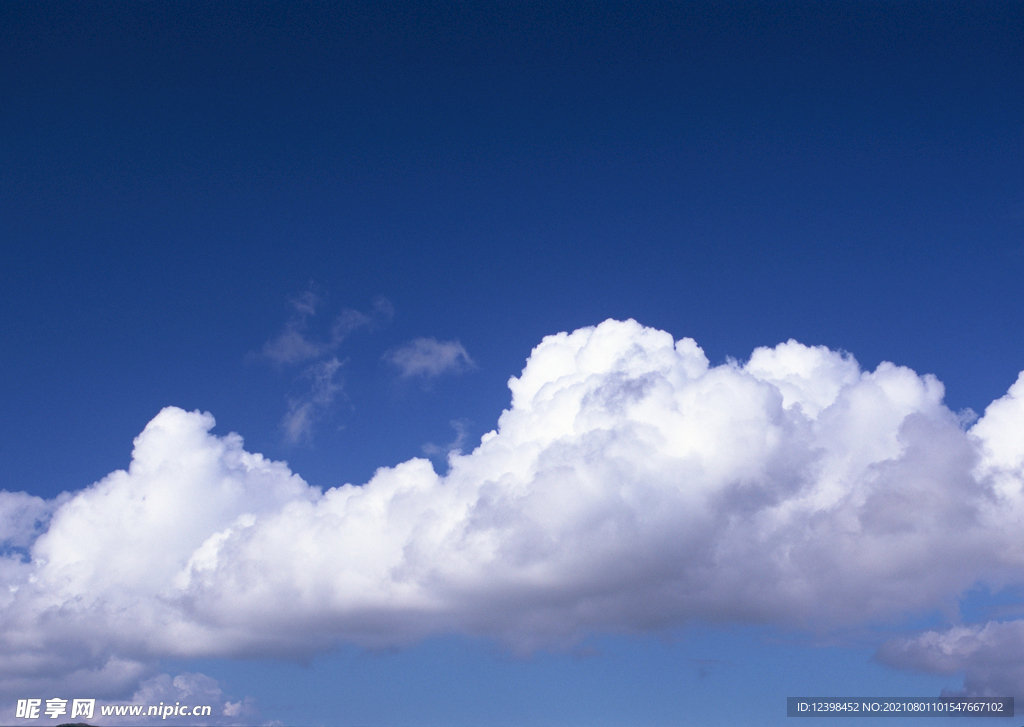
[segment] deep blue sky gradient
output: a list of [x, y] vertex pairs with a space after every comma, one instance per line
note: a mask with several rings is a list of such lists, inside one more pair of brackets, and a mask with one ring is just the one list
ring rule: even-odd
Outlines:
[[[86, 486], [128, 462], [132, 439], [164, 405], [212, 411], [219, 433], [240, 432], [249, 449], [288, 463], [312, 485], [364, 483], [377, 467], [395, 464], [454, 438], [450, 420], [466, 419], [471, 447], [509, 403], [506, 383], [544, 335], [622, 317], [696, 339], [714, 364], [790, 338], [852, 352], [866, 369], [888, 359], [944, 381], [950, 408], [979, 410], [1006, 391], [1024, 364], [1024, 7], [1013, 3], [98, 3], [5, 2], [0, 8], [0, 448], [0, 488], [49, 496]], [[276, 367], [256, 355], [290, 320], [288, 301], [312, 285], [326, 300], [308, 332], [325, 337], [332, 318], [344, 308], [368, 311], [377, 295], [390, 299], [396, 313], [389, 326], [355, 332], [341, 346], [345, 391], [305, 443], [287, 443], [279, 427], [287, 399], [305, 386], [294, 369]], [[417, 335], [460, 340], [478, 367], [429, 385], [398, 380], [381, 356]], [[543, 669], [578, 669], [570, 657], [539, 656], [538, 672], [500, 693], [513, 723], [578, 724], [597, 714], [584, 707], [517, 712], [524, 693], [560, 678]], [[256, 666], [225, 663], [204, 668], [240, 695], [257, 691]], [[412, 672], [431, 661], [430, 649], [450, 650], [472, 663], [502, 658], [444, 642], [406, 657]], [[393, 711], [356, 710], [363, 724], [400, 723], [416, 711], [385, 700]], [[636, 691], [625, 690], [605, 723], [625, 724]], [[487, 721], [437, 704], [427, 721]], [[356, 656], [338, 655], [317, 674], [362, 669]], [[309, 723], [333, 719], [307, 704], [297, 711]], [[579, 677], [583, 703], [602, 680]], [[679, 710], [644, 722], [681, 724]], [[266, 665], [267, 674], [292, 674], [290, 665]], [[268, 687], [266, 701], [285, 703]], [[291, 719], [283, 708], [267, 718]]]

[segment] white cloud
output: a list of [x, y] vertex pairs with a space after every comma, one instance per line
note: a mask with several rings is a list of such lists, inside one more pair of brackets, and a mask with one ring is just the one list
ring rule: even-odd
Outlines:
[[384, 359], [399, 369], [400, 376], [404, 378], [419, 376], [427, 378], [437, 377], [445, 373], [459, 373], [475, 366], [475, 364], [462, 344], [457, 341], [438, 341], [434, 338], [417, 338], [385, 355]]
[[368, 646], [400, 645], [443, 631], [493, 635], [519, 650], [572, 643], [591, 630], [634, 632], [671, 627], [691, 620], [751, 622], [821, 630], [878, 622], [947, 605], [977, 582], [1024, 584], [1023, 465], [1024, 377], [967, 432], [942, 402], [943, 386], [935, 379], [886, 362], [866, 373], [851, 356], [793, 342], [755, 351], [748, 362], [711, 367], [697, 343], [629, 322], [607, 321], [598, 326], [547, 337], [534, 349], [521, 375], [509, 380], [513, 403], [474, 451], [451, 456], [443, 478], [422, 458], [379, 470], [367, 484], [319, 491], [280, 464], [245, 451], [238, 435], [211, 436], [212, 416], [165, 408], [136, 439], [132, 464], [57, 505], [47, 530], [30, 546], [31, 562], [8, 558], [2, 574], [9, 586], [0, 597], [0, 692], [30, 669], [39, 678], [164, 657], [306, 655], [345, 640]]

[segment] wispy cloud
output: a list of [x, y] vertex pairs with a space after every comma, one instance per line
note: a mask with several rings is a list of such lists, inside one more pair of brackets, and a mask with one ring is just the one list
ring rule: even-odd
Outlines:
[[[399, 646], [431, 634], [457, 632], [498, 637], [515, 650], [572, 645], [593, 631], [635, 632], [666, 629], [695, 620], [767, 624], [825, 632], [935, 611], [981, 583], [1024, 586], [1024, 375], [967, 430], [944, 402], [941, 382], [887, 362], [865, 372], [850, 355], [792, 342], [755, 350], [748, 362], [711, 366], [697, 343], [629, 322], [607, 321], [598, 326], [547, 337], [533, 350], [520, 376], [510, 379], [511, 405], [471, 453], [451, 455], [443, 477], [423, 458], [379, 469], [369, 482], [319, 491], [280, 463], [246, 451], [239, 435], [214, 436], [212, 416], [168, 407], [136, 438], [131, 465], [57, 504], [45, 528], [19, 515], [13, 493], [0, 493], [6, 537], [27, 544], [28, 556], [0, 558], [6, 588], [0, 594], [0, 692], [12, 694], [26, 675], [127, 674], [160, 658], [310, 654], [346, 641], [368, 646]], [[1024, 692], [1021, 621], [918, 634], [882, 648], [879, 658], [898, 666], [936, 671], [967, 670], [972, 693]], [[338, 369], [323, 374], [329, 392]]]
[[317, 309], [322, 302], [322, 295], [318, 293], [312, 283], [309, 288], [289, 301], [294, 313], [286, 324], [285, 329], [276, 337], [266, 342], [262, 350], [262, 356], [278, 364], [297, 364], [320, 355], [330, 347], [331, 342], [318, 342], [308, 339], [305, 332], [309, 325], [309, 320], [315, 316]]
[[440, 341], [431, 337], [421, 337], [385, 354], [384, 359], [399, 370], [399, 375], [403, 378], [419, 377], [434, 378], [447, 373], [460, 373], [475, 366], [475, 364], [462, 344], [458, 341]]
[[304, 377], [312, 381], [310, 390], [301, 397], [289, 399], [287, 412], [282, 423], [286, 438], [291, 443], [297, 443], [302, 440], [311, 438], [314, 424], [333, 403], [336, 397], [343, 392], [344, 387], [339, 374], [342, 362], [333, 357], [328, 360], [317, 362], [305, 370]]
[[294, 312], [279, 335], [265, 343], [261, 352], [261, 356], [277, 364], [294, 365], [332, 353], [340, 346], [348, 335], [361, 328], [374, 329], [390, 321], [394, 313], [391, 303], [384, 297], [376, 298], [370, 311], [366, 313], [351, 309], [344, 309], [334, 319], [327, 336], [319, 338], [309, 335], [311, 322], [324, 302], [325, 296], [312, 284], [308, 289], [289, 301]]
[[288, 398], [287, 409], [281, 423], [286, 441], [293, 444], [311, 440], [315, 423], [321, 419], [344, 389], [340, 374], [343, 363], [334, 355], [349, 335], [359, 329], [373, 330], [389, 322], [395, 313], [391, 304], [385, 297], [375, 298], [369, 313], [345, 308], [335, 317], [326, 334], [318, 337], [311, 334], [312, 322], [325, 301], [325, 296], [314, 283], [288, 302], [294, 312], [280, 334], [265, 343], [259, 357], [281, 366], [304, 365], [298, 380], [304, 384], [302, 392]]

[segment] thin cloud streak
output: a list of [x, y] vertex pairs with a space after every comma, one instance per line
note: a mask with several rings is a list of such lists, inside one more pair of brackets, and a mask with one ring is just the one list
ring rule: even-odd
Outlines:
[[286, 440], [292, 444], [311, 439], [315, 422], [330, 408], [337, 396], [343, 392], [344, 388], [339, 372], [343, 363], [334, 357], [328, 360], [318, 362], [305, 370], [305, 378], [312, 380], [310, 391], [302, 397], [290, 399], [287, 412], [282, 422]]

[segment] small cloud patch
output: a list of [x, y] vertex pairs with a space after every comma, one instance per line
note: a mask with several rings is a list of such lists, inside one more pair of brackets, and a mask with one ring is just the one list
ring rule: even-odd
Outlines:
[[432, 337], [423, 337], [415, 339], [404, 345], [385, 354], [384, 360], [397, 368], [402, 378], [420, 377], [425, 378], [435, 378], [447, 373], [461, 373], [476, 366], [463, 345], [458, 340], [440, 341]]

